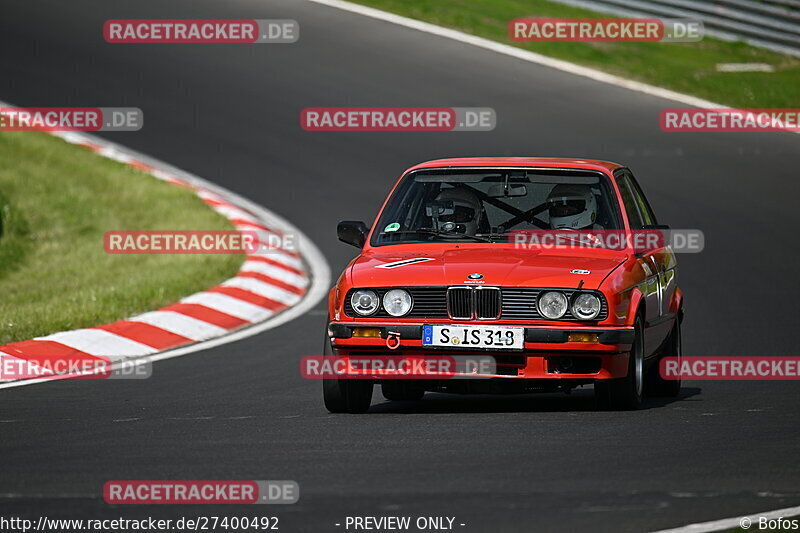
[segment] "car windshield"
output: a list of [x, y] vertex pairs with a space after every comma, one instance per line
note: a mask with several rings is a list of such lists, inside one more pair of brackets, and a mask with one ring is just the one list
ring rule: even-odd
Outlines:
[[372, 239], [372, 246], [417, 242], [507, 242], [512, 232], [536, 230], [613, 230], [621, 228], [616, 199], [612, 193], [607, 176], [595, 171], [544, 169], [438, 169], [414, 172], [405, 176], [385, 206]]

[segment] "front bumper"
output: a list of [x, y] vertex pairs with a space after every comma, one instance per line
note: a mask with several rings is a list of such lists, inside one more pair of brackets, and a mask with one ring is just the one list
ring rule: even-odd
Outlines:
[[[607, 328], [568, 326], [556, 328], [548, 327], [525, 326], [524, 350], [506, 351], [436, 348], [422, 345], [422, 324], [382, 324], [349, 322], [345, 323], [331, 322], [328, 327], [328, 333], [336, 354], [341, 357], [364, 355], [375, 356], [409, 356], [453, 354], [480, 354], [494, 357], [497, 363], [496, 378], [509, 379], [586, 380], [591, 381], [626, 377], [628, 367], [628, 357], [634, 338], [634, 329], [622, 327]], [[380, 337], [353, 337], [353, 328], [374, 328], [380, 330]], [[597, 342], [573, 342], [568, 339], [571, 333], [597, 334]], [[518, 326], [520, 324], [492, 324]]]

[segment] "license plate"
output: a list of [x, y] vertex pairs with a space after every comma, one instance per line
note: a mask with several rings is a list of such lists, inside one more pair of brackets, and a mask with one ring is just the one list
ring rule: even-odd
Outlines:
[[524, 328], [520, 327], [486, 326], [460, 325], [423, 325], [422, 346], [499, 350], [520, 350], [524, 348]]

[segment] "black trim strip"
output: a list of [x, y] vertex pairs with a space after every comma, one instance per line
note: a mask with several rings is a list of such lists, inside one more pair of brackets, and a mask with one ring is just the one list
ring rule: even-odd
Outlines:
[[646, 328], [650, 328], [658, 325], [668, 320], [674, 319], [677, 313], [668, 313], [650, 321], [646, 321], [645, 326]]
[[[570, 332], [590, 333], [597, 333], [599, 344], [613, 345], [617, 344], [628, 345], [633, 343], [635, 332], [631, 330], [581, 330], [559, 329], [525, 328], [525, 342], [546, 343], [566, 343]], [[418, 340], [422, 338], [422, 325], [396, 325], [360, 324], [352, 326], [338, 323], [331, 323], [327, 329], [333, 338], [352, 339], [352, 327], [375, 328], [381, 329], [381, 338], [386, 338], [388, 331], [400, 333], [400, 339]]]
[[370, 328], [377, 328], [381, 330], [381, 338], [387, 338], [389, 331], [396, 332], [400, 334], [401, 339], [422, 339], [422, 325], [400, 325], [390, 326], [366, 324], [357, 325], [352, 327], [344, 324], [331, 323], [328, 328], [329, 334], [334, 338], [352, 338], [352, 331], [353, 327]]

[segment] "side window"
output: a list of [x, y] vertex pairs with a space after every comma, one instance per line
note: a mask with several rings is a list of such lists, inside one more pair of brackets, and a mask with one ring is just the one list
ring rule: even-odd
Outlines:
[[644, 224], [649, 225], [657, 224], [656, 218], [639, 185], [634, 178], [630, 175], [630, 182], [632, 186], [632, 190], [637, 202]]
[[638, 203], [628, 176], [624, 174], [619, 174], [617, 181], [625, 208], [632, 229], [640, 229], [644, 224], [638, 208]]

